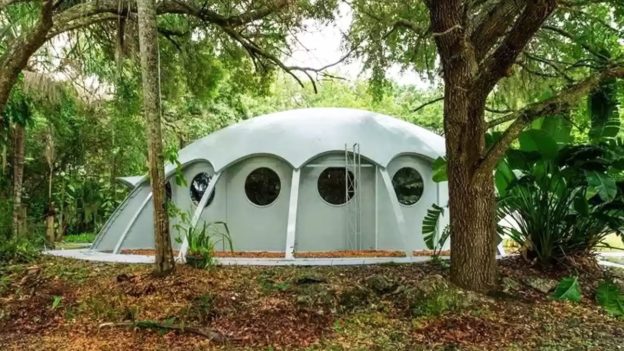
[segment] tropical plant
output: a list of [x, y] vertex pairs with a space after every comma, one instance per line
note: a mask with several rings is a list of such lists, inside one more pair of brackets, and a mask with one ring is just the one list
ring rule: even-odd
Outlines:
[[616, 284], [610, 281], [603, 281], [598, 287], [596, 291], [596, 302], [605, 309], [606, 312], [612, 315], [621, 317], [624, 316], [624, 294]]
[[595, 145], [560, 146], [551, 134], [539, 129], [532, 129], [520, 135], [520, 148], [509, 150], [505, 159], [498, 165], [495, 177], [498, 194], [498, 216], [501, 223], [499, 230], [518, 244], [526, 258], [544, 265], [558, 262], [570, 255], [586, 255], [604, 243], [604, 239], [612, 233], [624, 238], [624, 186], [622, 175], [624, 155], [621, 141], [611, 140]]
[[535, 260], [544, 265], [555, 263], [569, 256], [590, 254], [592, 250], [601, 245], [606, 237], [612, 234], [624, 235], [624, 210], [621, 193], [612, 201], [604, 202], [591, 195], [588, 185], [574, 185], [556, 171], [541, 176], [525, 175], [510, 185], [505, 195], [499, 199], [498, 208], [499, 218], [505, 219], [500, 226], [501, 231], [520, 246], [523, 255], [531, 261]]
[[436, 204], [432, 204], [432, 208], [428, 209], [422, 223], [422, 233], [425, 244], [428, 249], [433, 250], [433, 258], [438, 258], [444, 246], [450, 235], [450, 230], [448, 225], [440, 231], [439, 228], [439, 223], [440, 219], [444, 214], [444, 208]]
[[[219, 244], [233, 252], [233, 244], [228, 226], [225, 222], [218, 221], [209, 223], [203, 222], [201, 226], [194, 226], [190, 225], [184, 226], [178, 226], [179, 229], [183, 228], [184, 234], [175, 240], [181, 244], [186, 240], [187, 246], [187, 250], [186, 259], [189, 264], [199, 268], [209, 268], [215, 265], [214, 256], [215, 249]], [[224, 231], [215, 230], [214, 226], [222, 226]]]
[[574, 276], [575, 277], [567, 277], [562, 279], [557, 286], [552, 294], [552, 298], [558, 300], [565, 300], [574, 302], [578, 302], [582, 299], [582, 294], [579, 282], [578, 281], [578, 277]]

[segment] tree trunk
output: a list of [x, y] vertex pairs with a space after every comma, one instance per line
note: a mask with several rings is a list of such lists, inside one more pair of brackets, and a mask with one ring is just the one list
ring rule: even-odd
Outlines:
[[143, 102], [148, 138], [149, 169], [154, 209], [155, 261], [155, 274], [167, 274], [174, 270], [174, 262], [169, 231], [169, 224], [167, 212], [165, 206], [165, 183], [164, 160], [161, 131], [161, 116], [159, 70], [159, 61], [156, 20], [156, 13], [154, 0], [139, 0], [137, 3], [143, 90]]
[[432, 34], [435, 39], [442, 65], [445, 85], [444, 100], [444, 123], [449, 184], [449, 201], [451, 236], [451, 281], [463, 288], [484, 292], [494, 287], [496, 276], [495, 241], [495, 199], [493, 178], [491, 174], [484, 176], [476, 176], [485, 146], [484, 136], [487, 129], [484, 116], [485, 103], [488, 95], [484, 90], [475, 89], [480, 73], [479, 64], [473, 44], [468, 40], [465, 12], [463, 6], [464, 2], [457, 0], [429, 1]]
[[450, 224], [451, 228], [451, 280], [460, 287], [476, 291], [485, 292], [494, 288], [496, 280], [496, 204], [493, 175], [490, 173], [479, 177], [475, 172], [480, 162], [485, 145], [484, 135], [487, 127], [483, 115], [485, 99], [476, 97], [469, 91], [457, 93], [459, 87], [447, 83], [447, 101], [445, 105], [445, 132], [448, 162]]
[[14, 127], [14, 138], [13, 145], [14, 149], [13, 164], [13, 202], [12, 225], [13, 236], [16, 237], [21, 234], [22, 224], [22, 218], [21, 203], [23, 178], [25, 143], [25, 127], [17, 122]]
[[492, 176], [488, 177], [477, 184], [472, 183], [462, 172], [462, 167], [449, 166], [449, 200], [451, 235], [451, 280], [459, 286], [476, 291], [485, 292], [494, 288], [496, 276], [496, 260], [495, 256], [496, 244], [496, 228], [495, 215], [496, 207]]

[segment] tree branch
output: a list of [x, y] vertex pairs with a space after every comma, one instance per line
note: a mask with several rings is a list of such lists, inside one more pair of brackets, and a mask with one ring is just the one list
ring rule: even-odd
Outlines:
[[427, 106], [443, 100], [444, 100], [444, 96], [440, 96], [430, 101], [423, 103], [417, 107], [412, 110], [411, 112], [417, 112]]
[[98, 331], [103, 328], [108, 327], [126, 327], [146, 329], [157, 330], [165, 330], [174, 331], [182, 333], [188, 333], [200, 336], [216, 342], [222, 343], [226, 341], [226, 339], [223, 335], [211, 330], [206, 331], [201, 329], [187, 326], [161, 323], [147, 320], [149, 321], [145, 321], [113, 322], [103, 323], [98, 326]]
[[553, 62], [549, 60], [536, 56], [533, 55], [527, 52], [524, 52], [524, 56], [525, 56], [529, 59], [535, 61], [545, 64], [551, 67], [560, 75], [570, 83], [574, 81], [569, 75], [568, 75], [559, 67]]
[[0, 58], [0, 128], [3, 124], [1, 114], [8, 100], [12, 88], [16, 82], [21, 71], [26, 66], [29, 59], [43, 44], [47, 39], [47, 32], [51, 29], [53, 24], [52, 20], [53, 4], [53, 0], [44, 0], [42, 7], [40, 17], [35, 27], [21, 35], [10, 43], [5, 52]]
[[603, 60], [609, 60], [609, 58], [605, 56], [575, 36], [569, 33], [562, 29], [552, 26], [546, 25], [541, 28], [554, 32], [564, 37], [569, 39], [582, 47], [587, 51], [593, 55]]
[[526, 0], [501, 0], [483, 14], [480, 18], [477, 19], [475, 28], [471, 35], [471, 41], [475, 48], [475, 53], [477, 60], [481, 60], [490, 50], [496, 43], [501, 36], [503, 36], [510, 25], [517, 16], [519, 12], [526, 4]]
[[534, 0], [529, 2], [522, 13], [516, 20], [512, 28], [492, 54], [485, 59], [480, 68], [481, 72], [477, 79], [477, 93], [487, 95], [494, 87], [500, 79], [510, 74], [510, 70], [517, 58], [545, 21], [555, 9], [557, 0]]
[[532, 104], [520, 110], [490, 122], [488, 126], [492, 126], [509, 121], [513, 121], [511, 125], [505, 130], [501, 138], [490, 147], [483, 156], [475, 173], [475, 177], [479, 177], [492, 171], [500, 159], [505, 153], [511, 144], [529, 123], [538, 118], [549, 115], [554, 115], [565, 110], [586, 96], [602, 82], [612, 78], [624, 78], [624, 65], [619, 66], [612, 66], [585, 79], [571, 86], [552, 97], [543, 101]]
[[[194, 17], [204, 22], [220, 26], [236, 27], [248, 24], [252, 22], [260, 20], [277, 11], [289, 5], [292, 2], [288, 0], [280, 0], [275, 2], [270, 6], [230, 16], [224, 16], [205, 8], [198, 8], [190, 3], [176, 0], [165, 0], [157, 3], [157, 14], [178, 14]], [[123, 15], [129, 13], [136, 13], [136, 6], [132, 6], [133, 1], [121, 0], [92, 0], [88, 2], [80, 3], [54, 16], [54, 21], [55, 25], [53, 31], [56, 35], [68, 30], [66, 29], [72, 26], [72, 22], [86, 18], [97, 14], [108, 13], [119, 15]]]

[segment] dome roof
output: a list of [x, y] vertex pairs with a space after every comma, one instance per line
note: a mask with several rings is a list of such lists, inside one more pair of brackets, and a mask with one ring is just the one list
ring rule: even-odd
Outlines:
[[[418, 154], [430, 159], [445, 155], [445, 147], [444, 138], [428, 130], [405, 121], [369, 111], [343, 108], [311, 108], [292, 110], [268, 114], [243, 121], [210, 134], [183, 148], [179, 153], [179, 161], [184, 164], [203, 159], [209, 161], [217, 172], [240, 159], [253, 155], [274, 155], [284, 160], [297, 169], [316, 156], [333, 151], [344, 151], [346, 144], [350, 146], [359, 142], [361, 155], [383, 167], [399, 154], [411, 153]], [[174, 168], [168, 165], [167, 173]]]

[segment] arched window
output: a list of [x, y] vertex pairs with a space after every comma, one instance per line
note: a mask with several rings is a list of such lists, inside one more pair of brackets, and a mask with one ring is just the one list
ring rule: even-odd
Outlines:
[[317, 186], [320, 196], [327, 202], [334, 205], [340, 205], [349, 201], [355, 195], [354, 186], [354, 177], [352, 172], [342, 167], [331, 167], [326, 169], [319, 175]]
[[[195, 176], [192, 180], [190, 187], [190, 195], [193, 202], [196, 206], [198, 204], [206, 191], [212, 178], [209, 174], [205, 172], [201, 172]], [[211, 204], [213, 200], [215, 195], [215, 191], [213, 191], [205, 205], [206, 207]]]
[[401, 204], [409, 206], [415, 204], [422, 196], [424, 188], [424, 183], [421, 175], [416, 169], [409, 167], [405, 167], [398, 170], [394, 175], [392, 181], [393, 187], [397, 196], [398, 200]]
[[277, 173], [269, 168], [265, 167], [254, 169], [247, 177], [245, 183], [245, 192], [249, 200], [253, 203], [260, 206], [265, 206], [274, 202], [277, 198], [281, 189], [281, 184], [280, 179]]

